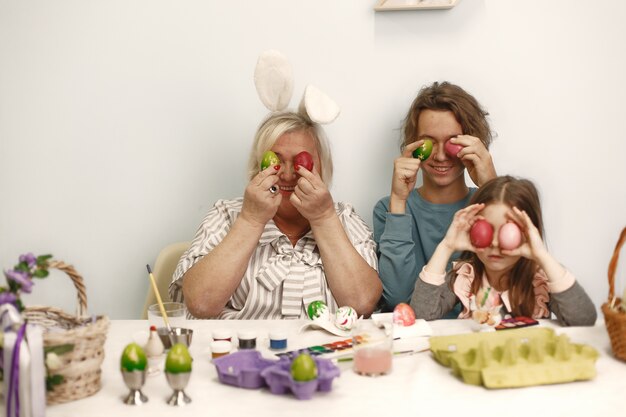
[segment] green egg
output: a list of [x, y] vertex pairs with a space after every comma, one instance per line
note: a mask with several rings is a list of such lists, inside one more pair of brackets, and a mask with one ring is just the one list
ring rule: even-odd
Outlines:
[[143, 349], [139, 345], [135, 343], [129, 343], [125, 348], [122, 354], [121, 359], [121, 368], [122, 370], [131, 372], [137, 370], [142, 371], [146, 369], [147, 363], [147, 359]]
[[166, 360], [165, 367], [165, 371], [171, 373], [181, 373], [190, 372], [192, 368], [192, 358], [187, 348], [184, 344], [178, 343], [173, 345], [167, 355]]
[[431, 140], [427, 139], [426, 139], [422, 145], [413, 151], [413, 157], [419, 159], [423, 161], [427, 159], [428, 159], [432, 152], [433, 144]]
[[318, 373], [317, 366], [314, 360], [309, 354], [303, 353], [296, 357], [293, 361], [291, 365], [291, 373], [294, 380], [300, 382], [304, 382], [316, 379]]
[[261, 163], [261, 170], [264, 170], [270, 166], [278, 165], [280, 164], [280, 160], [276, 154], [272, 151], [266, 151], [263, 155], [263, 157]]

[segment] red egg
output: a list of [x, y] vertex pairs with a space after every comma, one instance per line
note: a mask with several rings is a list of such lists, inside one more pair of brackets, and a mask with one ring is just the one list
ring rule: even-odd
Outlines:
[[490, 246], [493, 238], [493, 228], [491, 224], [485, 220], [479, 218], [473, 225], [470, 231], [470, 239], [472, 244], [477, 248], [484, 248]]
[[450, 139], [445, 142], [444, 149], [446, 153], [446, 154], [452, 158], [456, 158], [458, 153], [459, 152], [463, 149], [462, 145], [452, 143]]
[[416, 319], [415, 313], [411, 306], [405, 303], [400, 303], [394, 308], [392, 317], [393, 319], [393, 323], [403, 326], [410, 326], [414, 324]]
[[299, 153], [293, 158], [293, 161], [294, 167], [299, 166], [305, 167], [308, 171], [312, 171], [314, 165], [312, 155], [306, 151], [303, 151]]
[[521, 232], [519, 228], [516, 223], [509, 222], [500, 227], [498, 235], [498, 244], [501, 249], [511, 250], [515, 249], [520, 246], [522, 240], [522, 236]]

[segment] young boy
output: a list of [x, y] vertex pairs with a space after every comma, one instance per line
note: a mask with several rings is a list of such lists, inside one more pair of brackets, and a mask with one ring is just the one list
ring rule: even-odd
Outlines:
[[[404, 123], [404, 139], [401, 147], [402, 155], [395, 160], [390, 195], [379, 200], [373, 211], [374, 234], [379, 260], [379, 274], [383, 283], [383, 309], [392, 310], [398, 303], [410, 301], [418, 275], [444, 236], [456, 211], [465, 207], [475, 189], [466, 185], [464, 173], [466, 168], [474, 184], [480, 186], [497, 175], [488, 148], [492, 140], [491, 130], [486, 118], [488, 114], [480, 105], [475, 98], [460, 87], [447, 82], [436, 83], [422, 88], [410, 107]], [[432, 154], [424, 161], [412, 157], [413, 151], [422, 145], [427, 139], [433, 142]], [[455, 156], [447, 155], [444, 148], [447, 141], [454, 145], [461, 145]], [[424, 185], [415, 190], [417, 172], [421, 168]]]

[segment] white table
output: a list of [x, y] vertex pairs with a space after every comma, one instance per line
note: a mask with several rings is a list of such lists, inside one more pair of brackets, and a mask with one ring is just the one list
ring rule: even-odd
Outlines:
[[[143, 391], [149, 398], [149, 403], [139, 406], [127, 406], [121, 401], [128, 391], [122, 380], [120, 370], [120, 356], [124, 346], [131, 341], [136, 333], [147, 329], [147, 321], [112, 321], [105, 348], [106, 356], [103, 364], [102, 388], [96, 395], [78, 401], [47, 407], [47, 417], [66, 416], [139, 416], [143, 417], [172, 416], [242, 417], [249, 416], [383, 416], [424, 416], [443, 415], [488, 417], [493, 416], [626, 416], [626, 363], [616, 360], [611, 354], [608, 336], [603, 322], [598, 322], [595, 327], [562, 328], [549, 321], [543, 321], [540, 325], [555, 328], [558, 333], [564, 332], [576, 343], [586, 343], [596, 348], [601, 353], [596, 365], [597, 377], [590, 381], [515, 389], [491, 390], [482, 387], [467, 385], [451, 375], [450, 370], [436, 363], [429, 352], [394, 358], [393, 370], [390, 375], [374, 378], [360, 376], [354, 373], [349, 362], [341, 363], [342, 375], [333, 381], [333, 390], [328, 393], [316, 393], [312, 400], [298, 400], [292, 395], [273, 395], [268, 389], [248, 390], [218, 383], [215, 367], [210, 363], [209, 352], [211, 330], [219, 328], [239, 329], [256, 329], [261, 340], [272, 329], [282, 329], [288, 333], [289, 350], [344, 339], [319, 330], [311, 330], [298, 334], [302, 321], [189, 321], [187, 325], [195, 330], [190, 351], [194, 358], [193, 373], [186, 392], [192, 399], [192, 403], [183, 407], [168, 406], [164, 401], [171, 393], [163, 374], [148, 379]], [[466, 320], [441, 320], [430, 323], [436, 336], [468, 332], [469, 324]]]

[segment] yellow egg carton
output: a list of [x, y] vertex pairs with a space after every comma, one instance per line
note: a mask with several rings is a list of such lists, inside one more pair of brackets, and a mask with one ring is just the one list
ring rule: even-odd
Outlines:
[[430, 345], [435, 359], [443, 365], [452, 368], [453, 374], [462, 379], [466, 384], [483, 385], [488, 388], [509, 388], [569, 382], [592, 379], [596, 375], [595, 362], [599, 353], [589, 345], [571, 343], [565, 334], [557, 336], [552, 328], [532, 328], [490, 333], [479, 333], [434, 337], [430, 337]]

